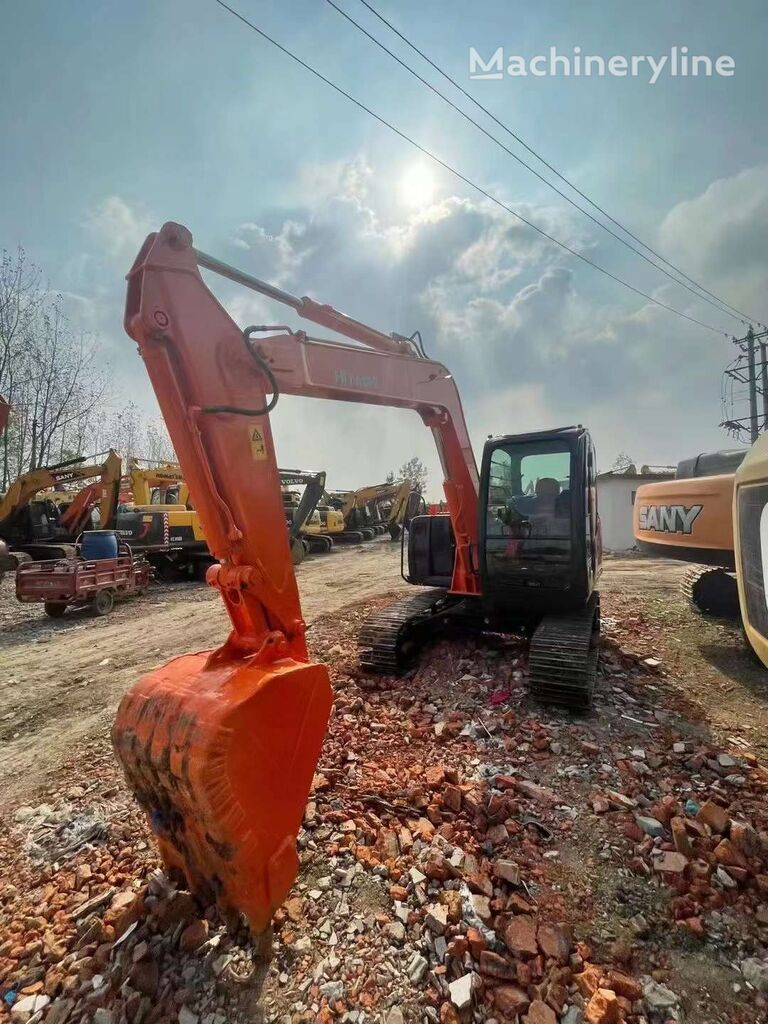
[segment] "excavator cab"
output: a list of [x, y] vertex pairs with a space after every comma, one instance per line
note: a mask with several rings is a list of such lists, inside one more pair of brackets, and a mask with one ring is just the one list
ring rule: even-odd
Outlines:
[[600, 571], [600, 546], [596, 502], [596, 472], [594, 446], [586, 428], [570, 427], [559, 430], [508, 436], [489, 440], [484, 448], [481, 474], [478, 557], [485, 603], [494, 615], [523, 610], [536, 612], [582, 608], [590, 598]]
[[[599, 577], [602, 553], [597, 509], [595, 448], [588, 431], [581, 426], [493, 438], [484, 445], [479, 493], [478, 550], [473, 554], [482, 580], [483, 610], [493, 616], [579, 609], [588, 603]], [[409, 583], [449, 588], [454, 562], [455, 541], [448, 514], [415, 516], [412, 520], [408, 547]]]
[[590, 433], [582, 426], [492, 438], [484, 446], [478, 495], [478, 543], [471, 556], [482, 583], [480, 595], [460, 595], [452, 584], [457, 545], [449, 514], [419, 515], [411, 521], [408, 546], [408, 583], [445, 589], [435, 597], [420, 595], [411, 599], [406, 618], [391, 610], [388, 623], [375, 623], [364, 631], [362, 660], [371, 669], [400, 672], [405, 666], [404, 658], [415, 649], [414, 633], [426, 633], [449, 617], [477, 628], [503, 632], [522, 632], [532, 634], [529, 662], [531, 690], [540, 699], [582, 710], [590, 706], [596, 673], [599, 633], [599, 601], [596, 589], [601, 570], [602, 548], [596, 490], [596, 456]]

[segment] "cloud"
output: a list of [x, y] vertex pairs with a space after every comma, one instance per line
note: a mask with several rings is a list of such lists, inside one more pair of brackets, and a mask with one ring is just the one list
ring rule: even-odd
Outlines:
[[[580, 422], [593, 428], [603, 468], [623, 449], [638, 463], [671, 463], [696, 451], [727, 446], [730, 442], [718, 427], [721, 371], [732, 355], [728, 342], [620, 291], [485, 200], [445, 195], [419, 210], [397, 206], [363, 157], [350, 161], [307, 165], [299, 174], [300, 205], [256, 211], [222, 238], [219, 256], [296, 295], [310, 295], [384, 331], [421, 332], [429, 355], [447, 364], [457, 379], [478, 458], [485, 436]], [[279, 457], [285, 464], [328, 471], [331, 485], [342, 487], [374, 482], [415, 454], [430, 468], [429, 494], [439, 497], [441, 476], [431, 436], [416, 415], [400, 410], [282, 397], [273, 417]], [[762, 167], [720, 181], [669, 211], [658, 231], [663, 251], [738, 304], [760, 305], [768, 280], [763, 242], [768, 221], [768, 179]], [[90, 226], [123, 261], [132, 258], [148, 227], [145, 216], [118, 197], [110, 197], [91, 214]], [[212, 286], [237, 323], [286, 323], [317, 333], [328, 333], [297, 320], [293, 311], [213, 277]], [[596, 247], [597, 239], [571, 210], [528, 204], [520, 212], [582, 253]], [[696, 316], [738, 328], [660, 276], [653, 295]], [[648, 270], [630, 263], [622, 274], [639, 283], [648, 280]], [[607, 246], [600, 259], [615, 269], [615, 250]], [[740, 237], [747, 239], [752, 252], [737, 251]]]
[[768, 292], [768, 249], [765, 244], [768, 233], [768, 165], [761, 165], [741, 172], [731, 177], [716, 180], [700, 195], [680, 203], [667, 214], [660, 228], [661, 249], [695, 276], [701, 275], [702, 283], [717, 293], [724, 291], [731, 301], [768, 322], [768, 309], [764, 297]]
[[86, 216], [85, 225], [97, 243], [113, 257], [129, 266], [139, 249], [146, 236], [153, 228], [153, 223], [149, 216], [135, 209], [125, 200], [119, 196], [109, 196], [102, 201]]

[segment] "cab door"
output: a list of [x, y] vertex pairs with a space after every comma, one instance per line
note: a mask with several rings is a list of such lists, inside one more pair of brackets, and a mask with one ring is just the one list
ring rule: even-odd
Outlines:
[[489, 603], [497, 607], [548, 607], [572, 587], [574, 549], [583, 547], [585, 541], [574, 537], [574, 521], [584, 521], [583, 498], [579, 496], [581, 473], [573, 474], [577, 466], [575, 447], [576, 438], [562, 430], [494, 439], [486, 443], [481, 474], [480, 556], [483, 593]]

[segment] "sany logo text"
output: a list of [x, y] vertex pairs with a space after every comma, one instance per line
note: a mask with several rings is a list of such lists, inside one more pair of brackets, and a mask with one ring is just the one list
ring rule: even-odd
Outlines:
[[641, 530], [683, 534], [690, 535], [695, 521], [702, 510], [703, 506], [699, 504], [689, 507], [678, 505], [641, 506], [639, 512], [639, 526]]

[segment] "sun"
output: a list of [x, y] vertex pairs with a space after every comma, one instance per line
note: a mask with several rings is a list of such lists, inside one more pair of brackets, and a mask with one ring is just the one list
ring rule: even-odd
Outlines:
[[411, 165], [401, 174], [398, 184], [399, 194], [402, 202], [409, 206], [419, 208], [428, 205], [434, 196], [436, 185], [433, 173], [425, 163], [416, 163]]

